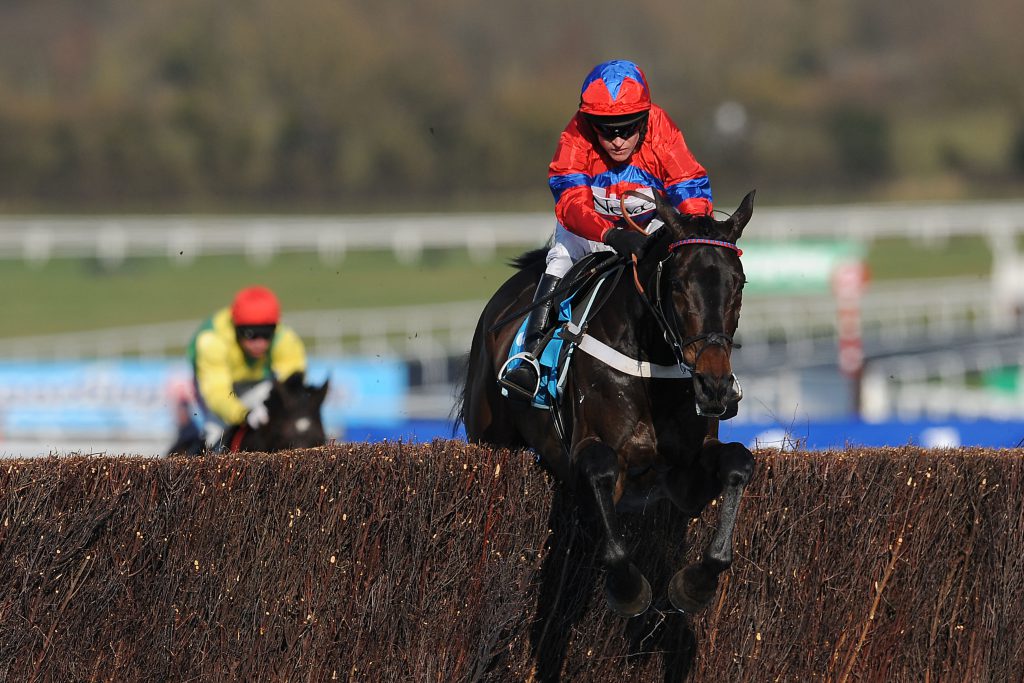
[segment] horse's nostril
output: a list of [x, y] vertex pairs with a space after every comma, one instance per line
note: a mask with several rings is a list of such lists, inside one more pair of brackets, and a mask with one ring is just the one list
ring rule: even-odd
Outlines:
[[698, 391], [706, 395], [715, 395], [722, 394], [726, 388], [725, 382], [720, 378], [699, 374], [695, 374], [694, 376]]

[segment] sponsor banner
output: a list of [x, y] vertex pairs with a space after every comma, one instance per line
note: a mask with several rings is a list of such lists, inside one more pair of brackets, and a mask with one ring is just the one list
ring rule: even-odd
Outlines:
[[912, 445], [927, 448], [955, 448], [963, 446], [973, 446], [993, 448], [1012, 448], [1024, 445], [1024, 421], [973, 420], [922, 421], [868, 423], [855, 419], [849, 419], [786, 425], [731, 424], [727, 421], [721, 424], [720, 435], [723, 440], [741, 442], [752, 448], [780, 448], [786, 450], [797, 448], [812, 450], [840, 450], [849, 446], [879, 447]]
[[795, 242], [762, 242], [741, 240], [743, 269], [748, 283], [745, 290], [757, 293], [818, 293], [831, 291], [834, 285], [834, 277], [841, 265], [860, 262], [865, 258], [864, 246], [851, 242], [803, 241]]
[[[125, 439], [152, 438], [155, 434], [174, 435], [180, 418], [179, 407], [192, 398], [192, 372], [184, 360], [115, 359], [111, 360], [38, 362], [0, 362], [0, 442], [35, 436], [75, 436]], [[401, 420], [408, 383], [406, 367], [399, 359], [311, 358], [306, 381], [317, 384], [330, 379], [329, 392], [323, 408], [324, 424], [330, 434], [341, 434], [350, 420], [374, 426], [394, 424]]]
[[[1010, 448], [1024, 446], [1024, 421], [979, 420], [975, 421], [931, 421], [868, 423], [852, 420], [816, 421], [791, 426], [721, 423], [720, 436], [725, 441], [739, 441], [751, 448], [771, 448], [817, 450], [840, 450], [844, 448], [861, 446], [872, 447], [912, 445], [927, 448], [949, 448], [973, 446], [992, 448]], [[355, 424], [350, 425], [349, 439], [360, 441], [403, 440], [417, 442], [428, 442], [436, 438], [466, 438], [462, 425], [454, 426], [446, 420], [407, 420], [397, 425], [385, 427]]]
[[312, 359], [308, 360], [307, 383], [318, 384], [330, 379], [329, 392], [322, 409], [323, 422], [329, 434], [339, 435], [344, 432], [344, 426], [353, 421], [376, 425], [395, 425], [404, 418], [405, 398], [408, 392], [408, 371], [404, 362], [396, 358], [347, 358], [341, 359]]

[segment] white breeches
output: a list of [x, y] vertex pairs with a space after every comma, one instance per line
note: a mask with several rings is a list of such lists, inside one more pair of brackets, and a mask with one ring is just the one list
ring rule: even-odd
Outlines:
[[[545, 273], [561, 278], [565, 275], [574, 263], [584, 256], [597, 251], [612, 251], [611, 247], [603, 243], [586, 239], [571, 232], [559, 223], [556, 223], [554, 234], [554, 241], [547, 254]], [[663, 221], [652, 219], [646, 228], [648, 234], [652, 233], [663, 225]]]

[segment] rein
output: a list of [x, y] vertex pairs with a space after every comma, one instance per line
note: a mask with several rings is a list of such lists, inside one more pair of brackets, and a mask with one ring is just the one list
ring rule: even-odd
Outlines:
[[235, 453], [239, 452], [243, 440], [249, 429], [248, 423], [243, 421], [236, 430], [231, 440], [229, 447], [229, 453]]
[[529, 305], [508, 314], [491, 325], [488, 331], [492, 333], [499, 329], [508, 323], [519, 318], [551, 300], [555, 300], [575, 288], [580, 283], [585, 282], [591, 278], [619, 267], [623, 265], [621, 260], [612, 258], [597, 264], [576, 276], [570, 281], [561, 283], [548, 295], [533, 302]]

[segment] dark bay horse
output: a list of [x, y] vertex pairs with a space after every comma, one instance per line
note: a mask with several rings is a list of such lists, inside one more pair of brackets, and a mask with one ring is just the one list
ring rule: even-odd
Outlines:
[[[736, 244], [753, 212], [753, 191], [727, 220], [680, 214], [655, 192], [654, 202], [664, 226], [650, 235], [644, 255], [611, 288], [606, 301], [576, 338], [587, 335], [632, 360], [614, 367], [577, 347], [557, 411], [539, 410], [501, 396], [496, 379], [523, 316], [505, 325], [494, 324], [527, 308], [544, 265], [543, 249], [519, 259], [520, 270], [500, 287], [482, 312], [472, 343], [460, 413], [469, 441], [501, 446], [533, 448], [543, 465], [568, 486], [576, 503], [589, 504], [596, 514], [604, 540], [605, 593], [611, 610], [628, 617], [644, 613], [653, 599], [650, 584], [631, 559], [616, 510], [668, 498], [689, 517], [698, 517], [707, 504], [721, 495], [718, 529], [699, 561], [675, 573], [668, 586], [669, 599], [676, 608], [691, 613], [704, 609], [716, 592], [719, 576], [732, 562], [732, 535], [742, 493], [753, 473], [755, 459], [741, 443], [723, 443], [717, 439], [718, 419], [742, 397], [730, 361], [745, 279]], [[549, 412], [562, 416], [559, 430]]]
[[321, 408], [327, 394], [329, 381], [325, 381], [321, 386], [312, 386], [305, 383], [304, 373], [299, 372], [292, 375], [282, 382], [274, 380], [266, 403], [270, 422], [253, 431], [246, 423], [225, 430], [224, 441], [229, 451], [266, 452], [321, 446], [327, 443], [321, 416]]
[[[296, 372], [283, 381], [273, 380], [264, 403], [268, 408], [269, 422], [254, 430], [246, 424], [228, 428], [223, 436], [224, 449], [230, 452], [271, 452], [299, 448], [306, 448], [324, 445], [326, 440], [321, 414], [321, 408], [328, 390], [328, 380], [320, 386], [306, 385], [304, 372]], [[207, 449], [201, 431], [189, 420], [177, 436], [175, 444], [168, 450], [168, 455], [199, 455]]]

